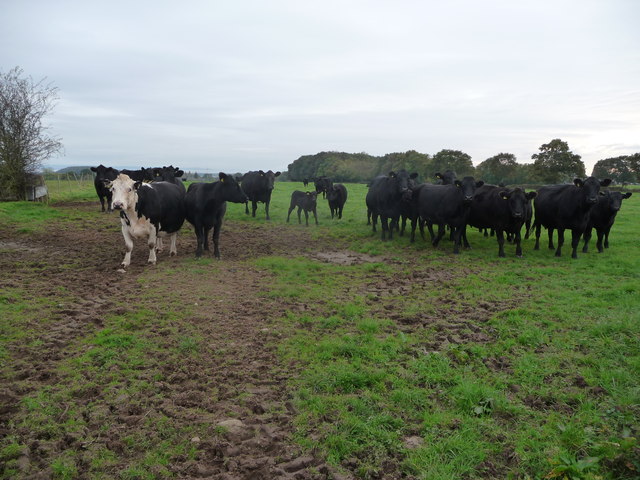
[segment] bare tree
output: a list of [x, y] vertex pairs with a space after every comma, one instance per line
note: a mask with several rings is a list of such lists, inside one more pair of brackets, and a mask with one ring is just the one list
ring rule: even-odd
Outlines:
[[0, 195], [20, 199], [25, 199], [28, 176], [41, 168], [43, 161], [62, 150], [61, 139], [48, 134], [49, 127], [43, 123], [44, 117], [52, 111], [58, 98], [58, 89], [50, 84], [45, 83], [46, 78], [36, 82], [30, 77], [24, 77], [22, 68], [16, 67], [6, 73], [0, 71]]

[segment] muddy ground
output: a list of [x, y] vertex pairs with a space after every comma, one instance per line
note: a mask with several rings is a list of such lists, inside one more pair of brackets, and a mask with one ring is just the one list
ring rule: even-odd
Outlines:
[[[47, 330], [39, 330], [39, 348], [22, 349], [20, 345], [10, 345], [11, 371], [4, 370], [0, 386], [0, 437], [9, 436], [28, 446], [17, 458], [22, 478], [52, 478], [51, 459], [70, 448], [88, 452], [77, 464], [78, 478], [89, 478], [91, 453], [104, 446], [118, 455], [121, 465], [110, 466], [114, 472], [130, 459], [124, 439], [138, 433], [149, 418], [160, 413], [178, 426], [191, 424], [206, 425], [210, 434], [190, 439], [197, 448], [196, 459], [174, 458], [168, 468], [176, 478], [258, 479], [288, 479], [353, 478], [348, 468], [332, 468], [317, 453], [301, 451], [293, 440], [295, 410], [292, 404], [289, 381], [297, 374], [297, 365], [281, 363], [272, 340], [274, 322], [288, 310], [314, 308], [291, 301], [267, 301], [264, 296], [271, 277], [245, 260], [271, 255], [299, 255], [344, 265], [381, 259], [351, 252], [334, 241], [312, 240], [306, 227], [246, 222], [226, 222], [221, 240], [222, 259], [217, 277], [203, 285], [201, 276], [173, 275], [169, 266], [180, 266], [195, 253], [195, 236], [189, 232], [180, 236], [177, 257], [160, 254], [158, 267], [146, 266], [147, 248], [138, 241], [126, 274], [117, 270], [125, 250], [116, 214], [79, 215], [96, 208], [92, 203], [56, 205], [67, 213], [68, 220], [51, 223], [43, 232], [23, 234], [12, 227], [0, 226], [0, 288], [27, 288], [34, 297], [55, 298], [62, 292], [74, 301], [57, 304], [50, 313]], [[189, 326], [206, 339], [208, 355], [176, 365], [170, 359], [154, 358], [155, 365], [164, 372], [164, 380], [153, 385], [161, 394], [148, 399], [109, 395], [98, 388], [79, 393], [77, 403], [85, 406], [85, 434], [39, 439], [19, 424], [24, 412], [21, 400], [61, 381], [61, 365], [77, 353], [74, 343], [101, 329], [109, 316], [132, 313], [141, 306], [165, 314], [149, 297], [146, 284], [137, 279], [151, 268], [158, 272], [157, 291], [158, 296], [174, 296], [177, 302], [190, 306]], [[413, 281], [448, 282], [451, 274], [433, 269], [413, 273], [426, 278], [374, 274], [362, 288], [375, 296], [381, 311], [391, 314], [384, 297], [410, 288]], [[490, 341], [491, 332], [476, 325], [490, 316], [496, 305], [487, 305], [457, 316], [458, 324], [443, 330], [425, 350], [436, 350], [444, 343], [462, 341], [459, 332], [471, 330], [474, 342]], [[406, 318], [396, 318], [402, 329], [439, 320], [426, 317]], [[400, 471], [387, 471], [384, 478], [402, 478]], [[215, 352], [225, 352], [224, 366]], [[159, 342], [166, 332], [158, 327]], [[192, 407], [202, 413], [194, 415]]]

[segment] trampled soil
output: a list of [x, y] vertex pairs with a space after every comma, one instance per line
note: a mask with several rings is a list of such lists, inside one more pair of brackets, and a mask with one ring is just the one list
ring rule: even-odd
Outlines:
[[[269, 273], [260, 271], [245, 260], [267, 255], [299, 255], [341, 265], [382, 260], [348, 251], [334, 242], [312, 240], [306, 227], [246, 222], [226, 222], [221, 239], [222, 260], [216, 276], [203, 284], [202, 276], [172, 274], [169, 267], [182, 268], [195, 252], [195, 237], [190, 230], [180, 236], [177, 257], [169, 257], [166, 251], [158, 255], [158, 266], [148, 266], [146, 246], [138, 242], [132, 256], [132, 263], [125, 273], [117, 271], [125, 250], [116, 213], [74, 217], [74, 212], [96, 210], [93, 204], [57, 205], [68, 214], [66, 221], [52, 223], [44, 232], [24, 234], [6, 226], [0, 227], [0, 288], [26, 288], [34, 296], [54, 299], [46, 329], [39, 329], [38, 348], [10, 347], [13, 371], [3, 371], [0, 386], [0, 437], [11, 436], [28, 446], [18, 457], [22, 478], [52, 478], [51, 459], [68, 447], [87, 452], [87, 461], [76, 464], [79, 478], [87, 478], [92, 454], [105, 447], [125, 460], [130, 451], [125, 441], [143, 430], [151, 418], [168, 418], [175, 426], [208, 425], [207, 434], [191, 438], [197, 456], [173, 459], [168, 468], [177, 478], [256, 479], [292, 479], [351, 478], [349, 471], [329, 466], [319, 455], [302, 451], [293, 441], [295, 409], [291, 402], [288, 381], [296, 375], [296, 364], [284, 364], [277, 354], [274, 322], [293, 306], [264, 298], [270, 280]], [[141, 307], [167, 315], [148, 295], [149, 284], [138, 279], [152, 268], [159, 273], [153, 288], [157, 298], [174, 298], [177, 305], [190, 306], [189, 327], [205, 340], [205, 354], [175, 365], [170, 359], [156, 358], [152, 361], [163, 371], [162, 380], [148, 379], [156, 391], [163, 393], [152, 398], [130, 398], [126, 393], [108, 396], [103, 389], [89, 388], [78, 392], [78, 404], [87, 405], [85, 434], [58, 438], [34, 437], [17, 421], [23, 413], [22, 399], [60, 381], [61, 364], [78, 353], [74, 343], [100, 330], [109, 316], [132, 314]], [[462, 342], [470, 334], [476, 342], [488, 341], [490, 333], [476, 325], [489, 317], [496, 305], [489, 305], [458, 314], [458, 323], [443, 331], [424, 351], [436, 350], [445, 342]], [[368, 293], [374, 294], [382, 312], [389, 308], [384, 296], [408, 288], [417, 278], [398, 276], [391, 279], [373, 274], [365, 287]], [[435, 270], [412, 273], [429, 282], [449, 281], [450, 273]], [[425, 316], [395, 319], [407, 329], [438, 319]], [[153, 333], [161, 344], [167, 329], [158, 327]], [[510, 368], [496, 359], [492, 368]], [[403, 478], [397, 470], [384, 478]], [[68, 412], [62, 411], [59, 421], [64, 421]]]

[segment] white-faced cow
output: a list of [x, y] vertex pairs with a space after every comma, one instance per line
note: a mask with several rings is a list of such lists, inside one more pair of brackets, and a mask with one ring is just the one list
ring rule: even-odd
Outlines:
[[387, 175], [379, 176], [372, 181], [366, 196], [366, 203], [372, 227], [373, 232], [376, 232], [377, 219], [380, 217], [382, 228], [381, 239], [386, 241], [387, 231], [389, 239], [392, 239], [392, 235], [393, 229], [398, 227], [401, 210], [401, 204], [403, 197], [408, 198], [412, 195], [409, 186], [410, 179], [415, 179], [419, 175], [416, 173], [409, 174], [406, 170], [402, 169], [396, 173], [392, 171]]
[[301, 211], [304, 211], [306, 223], [308, 227], [309, 212], [312, 212], [315, 219], [316, 226], [318, 224], [317, 213], [317, 192], [304, 192], [296, 190], [291, 195], [291, 199], [287, 217], [287, 223], [289, 222], [291, 213], [297, 206], [297, 214], [300, 225], [301, 223]]
[[247, 203], [247, 197], [237, 181], [230, 175], [220, 172], [219, 181], [211, 183], [194, 183], [189, 186], [185, 198], [186, 219], [193, 225], [197, 239], [196, 257], [200, 257], [205, 249], [209, 251], [208, 240], [209, 233], [213, 227], [214, 257], [220, 259], [219, 238], [223, 219], [226, 212], [226, 202]]
[[[107, 185], [117, 177], [119, 173], [117, 169], [110, 167], [106, 167], [101, 164], [97, 167], [91, 167], [91, 171], [96, 173], [94, 180], [95, 189], [101, 204], [101, 208], [102, 212], [113, 212], [112, 203], [112, 194]], [[106, 204], [106, 210], [105, 207], [105, 202]]]
[[[471, 204], [474, 199], [476, 189], [483, 185], [484, 181], [475, 181], [473, 177], [467, 176], [461, 181], [456, 179], [453, 185], [423, 185], [420, 189], [418, 203], [420, 219], [428, 225], [431, 236], [433, 246], [437, 246], [444, 234], [446, 225], [451, 227], [454, 244], [454, 253], [458, 255], [462, 233], [466, 226]], [[434, 236], [432, 225], [438, 224], [438, 235]]]
[[110, 189], [113, 195], [113, 207], [120, 211], [122, 231], [126, 247], [126, 253], [121, 265], [125, 268], [130, 265], [134, 239], [146, 239], [149, 250], [148, 264], [156, 264], [157, 236], [170, 236], [171, 243], [170, 255], [177, 255], [176, 243], [177, 233], [185, 220], [184, 194], [177, 185], [167, 182], [144, 183], [132, 180], [127, 174], [120, 174], [110, 185]]
[[624, 194], [620, 192], [612, 191], [604, 191], [602, 196], [600, 196], [597, 204], [591, 209], [589, 219], [583, 237], [584, 238], [583, 253], [588, 253], [588, 244], [592, 235], [592, 229], [595, 229], [597, 234], [597, 248], [599, 253], [603, 253], [603, 239], [604, 241], [604, 248], [609, 248], [609, 243], [608, 239], [611, 228], [615, 221], [616, 216], [622, 205], [622, 201], [628, 198], [633, 194], [629, 192]]
[[538, 251], [540, 233], [543, 226], [548, 229], [549, 249], [554, 249], [553, 240], [553, 230], [558, 229], [558, 245], [555, 253], [556, 257], [561, 257], [561, 250], [564, 243], [564, 231], [567, 229], [572, 231], [572, 258], [577, 258], [577, 249], [580, 238], [586, 228], [591, 210], [598, 201], [601, 187], [608, 186], [611, 182], [610, 178], [600, 181], [594, 177], [590, 177], [585, 180], [576, 178], [573, 184], [552, 185], [542, 187], [537, 191], [537, 195], [534, 201], [535, 217], [533, 226], [535, 230], [536, 240], [534, 249]]
[[[252, 203], [252, 216], [256, 217], [257, 203], [261, 202], [265, 203], [265, 207], [266, 219], [270, 221], [269, 208], [272, 192], [274, 188], [275, 178], [279, 176], [280, 172], [274, 172], [270, 170], [266, 172], [260, 170], [248, 172], [242, 177], [241, 182], [242, 189]], [[249, 214], [248, 202], [247, 200], [245, 211]]]
[[333, 220], [334, 215], [341, 219], [344, 206], [346, 202], [348, 194], [346, 187], [342, 184], [338, 183], [339, 184], [333, 184], [327, 192], [327, 198], [329, 206], [331, 213], [331, 217]]
[[[498, 256], [505, 257], [504, 246], [505, 241], [504, 234], [513, 236], [516, 247], [516, 256], [522, 257], [521, 236], [521, 229], [526, 219], [527, 207], [528, 202], [536, 196], [536, 192], [526, 192], [520, 188], [510, 189], [493, 185], [483, 185], [477, 188], [471, 206], [468, 219], [468, 225], [482, 229], [491, 229], [496, 232], [496, 236], [499, 247]], [[465, 229], [463, 240], [465, 248], [469, 248]]]

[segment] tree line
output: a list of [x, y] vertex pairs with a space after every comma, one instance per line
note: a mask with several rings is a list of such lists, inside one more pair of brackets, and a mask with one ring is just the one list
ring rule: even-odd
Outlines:
[[[578, 177], [583, 178], [588, 176], [581, 156], [571, 151], [567, 142], [560, 139], [553, 139], [549, 143], [541, 145], [538, 152], [532, 155], [533, 162], [525, 164], [517, 162], [515, 155], [508, 153], [500, 153], [489, 158], [474, 167], [470, 156], [462, 151], [445, 149], [433, 155], [410, 150], [406, 152], [390, 153], [383, 156], [373, 156], [366, 153], [324, 152], [300, 157], [288, 166], [288, 179], [295, 181], [327, 176], [338, 182], [368, 182], [376, 176], [403, 169], [418, 173], [424, 180], [433, 179], [435, 173], [452, 170], [460, 177], [470, 175], [491, 184], [518, 185], [530, 185], [567, 183]], [[640, 183], [640, 153], [597, 161], [591, 174], [599, 178], [611, 178], [616, 184]]]

